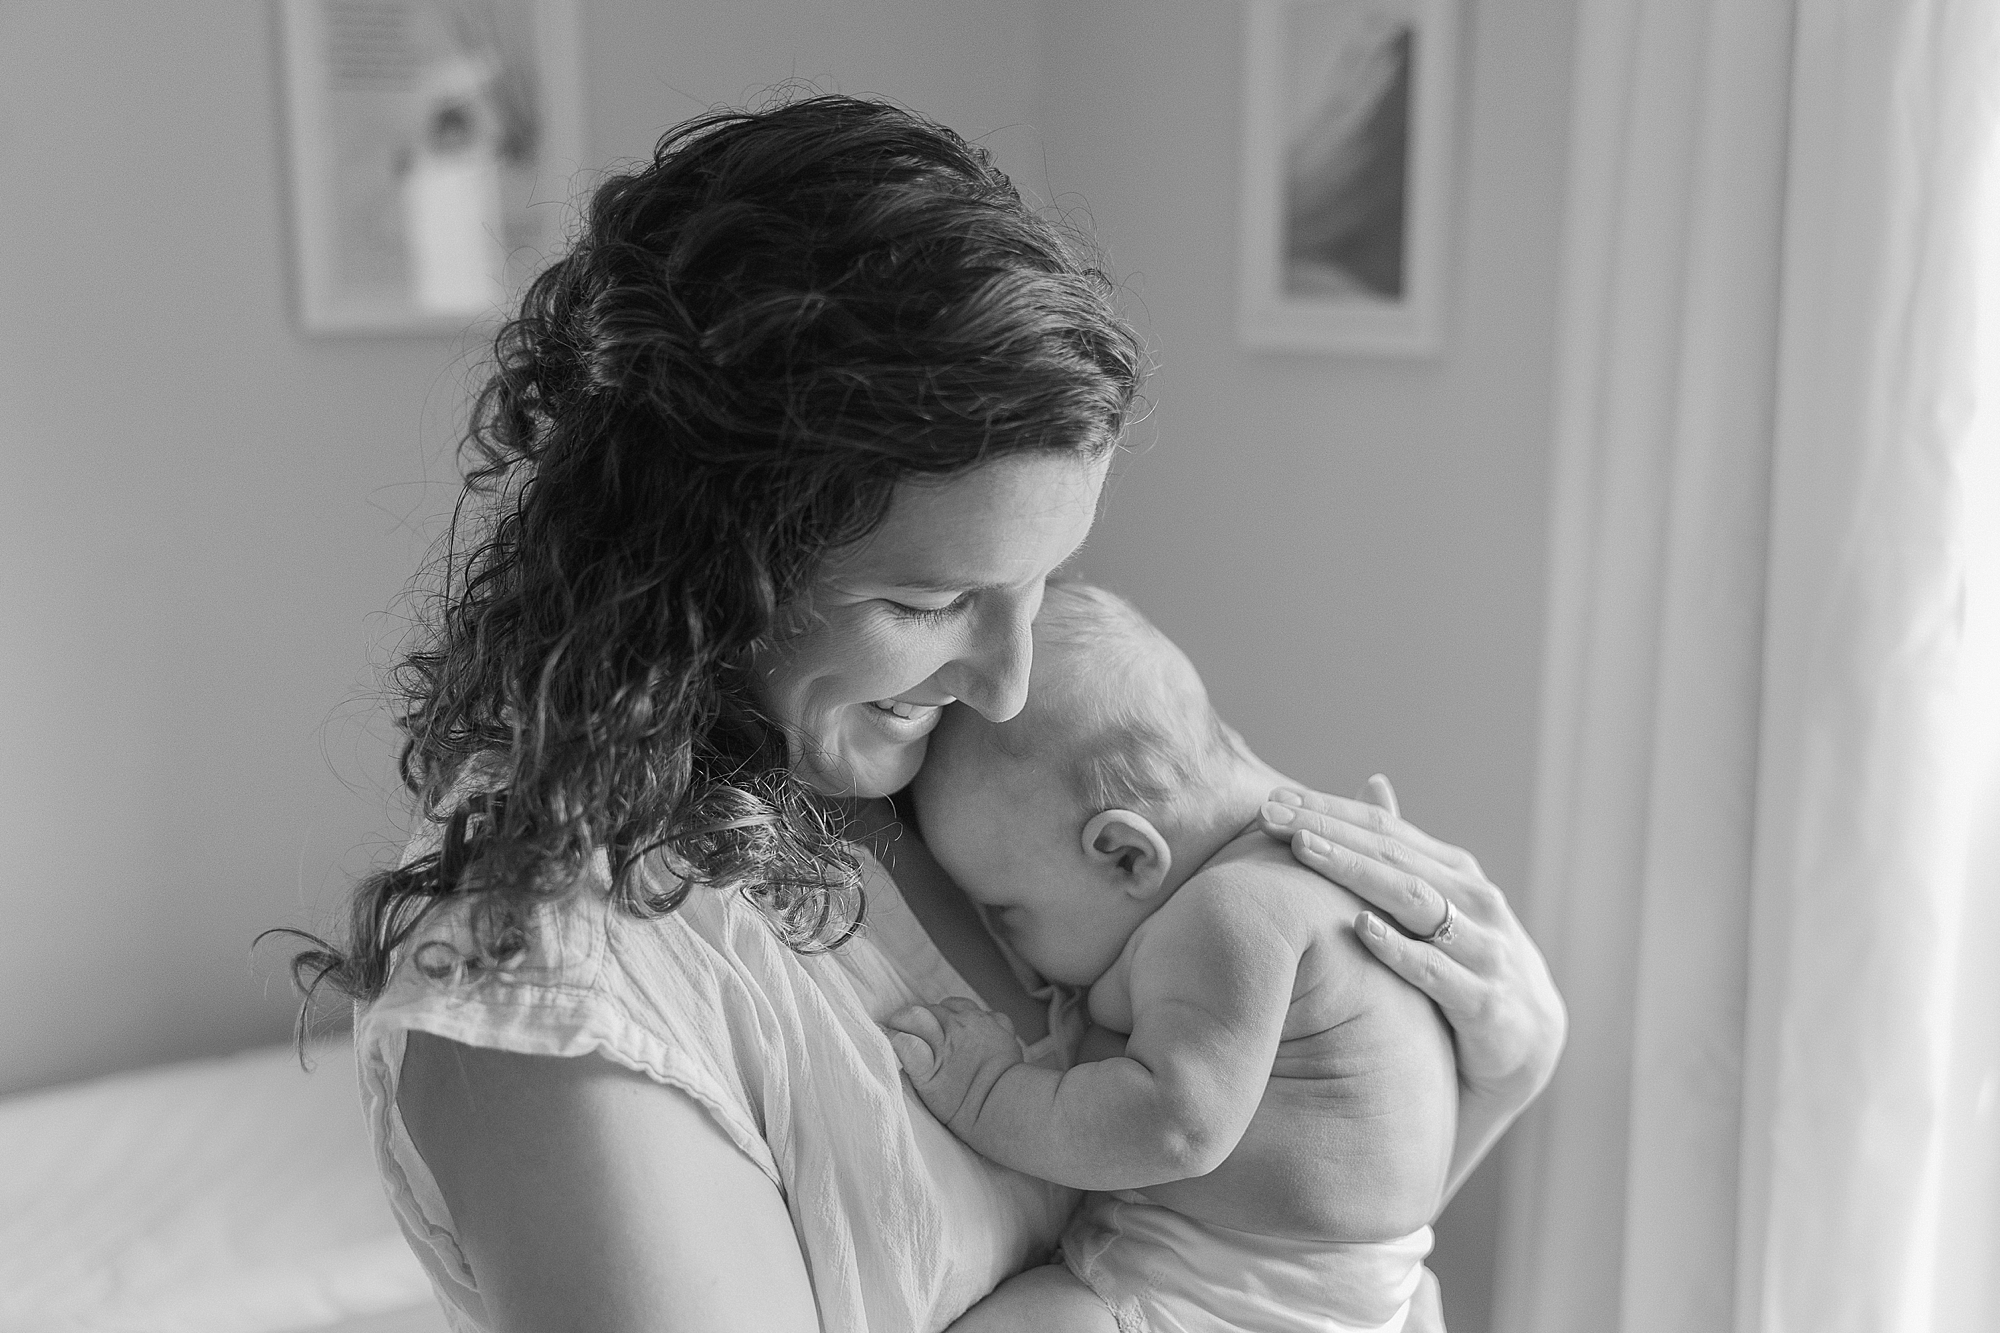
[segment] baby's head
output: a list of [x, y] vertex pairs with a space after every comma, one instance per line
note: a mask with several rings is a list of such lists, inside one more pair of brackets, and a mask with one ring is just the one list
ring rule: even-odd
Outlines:
[[993, 925], [1044, 976], [1081, 986], [1108, 969], [1135, 928], [1214, 851], [1217, 833], [1238, 793], [1262, 780], [1263, 769], [1213, 710], [1197, 672], [1177, 647], [1123, 600], [1088, 584], [1051, 584], [1034, 627], [1035, 648], [1027, 702], [1019, 716], [995, 725], [961, 704], [946, 710], [912, 790], [928, 848], [968, 895], [988, 908]]

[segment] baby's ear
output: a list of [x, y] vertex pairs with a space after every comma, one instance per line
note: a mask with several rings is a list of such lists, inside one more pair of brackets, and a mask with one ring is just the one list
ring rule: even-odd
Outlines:
[[1129, 810], [1116, 809], [1099, 812], [1085, 824], [1081, 837], [1083, 852], [1092, 867], [1112, 877], [1124, 893], [1136, 898], [1148, 898], [1161, 889], [1171, 868], [1172, 854], [1168, 843], [1149, 819]]

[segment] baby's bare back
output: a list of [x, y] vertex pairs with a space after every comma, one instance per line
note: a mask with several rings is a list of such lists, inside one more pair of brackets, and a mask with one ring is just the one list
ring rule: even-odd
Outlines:
[[[1248, 910], [1280, 913], [1299, 949], [1292, 997], [1268, 1084], [1246, 1134], [1222, 1166], [1205, 1176], [1146, 1188], [1147, 1198], [1191, 1216], [1234, 1229], [1306, 1239], [1356, 1241], [1398, 1238], [1432, 1221], [1442, 1199], [1455, 1131], [1457, 1082], [1450, 1030], [1429, 1000], [1373, 959], [1352, 934], [1362, 901], [1295, 863], [1287, 849], [1256, 833], [1228, 846], [1179, 892], [1228, 892]], [[1092, 1012], [1115, 1017], [1117, 990], [1129, 985], [1122, 960], [1092, 991]]]

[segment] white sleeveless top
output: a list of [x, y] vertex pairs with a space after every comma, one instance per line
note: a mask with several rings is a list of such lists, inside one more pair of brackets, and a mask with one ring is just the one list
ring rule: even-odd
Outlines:
[[[442, 1196], [406, 1131], [395, 1100], [407, 1033], [415, 1029], [467, 1044], [538, 1055], [599, 1055], [690, 1095], [782, 1193], [805, 1259], [825, 1333], [936, 1333], [1007, 1276], [1048, 1259], [1078, 1195], [998, 1166], [959, 1142], [930, 1115], [905, 1082], [878, 1022], [906, 1004], [975, 994], [929, 939], [880, 864], [856, 848], [863, 861], [868, 912], [861, 933], [834, 952], [800, 956], [780, 942], [761, 913], [734, 892], [697, 888], [677, 911], [655, 919], [635, 918], [610, 904], [605, 860], [565, 900], [539, 908], [527, 953], [499, 972], [433, 979], [443, 947], [468, 955], [464, 908], [441, 910], [397, 955], [386, 990], [356, 1013], [355, 1034], [364, 1109], [392, 1207], [458, 1333], [487, 1333], [490, 1323]], [[1076, 995], [1051, 993], [1051, 1035], [1026, 1052], [1037, 1063], [1066, 1067], [1085, 1023]]]

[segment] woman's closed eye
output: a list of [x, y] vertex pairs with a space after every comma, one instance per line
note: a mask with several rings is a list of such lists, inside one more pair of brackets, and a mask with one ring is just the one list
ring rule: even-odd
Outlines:
[[961, 613], [971, 605], [974, 596], [968, 592], [961, 595], [948, 604], [938, 607], [920, 607], [885, 599], [885, 603], [899, 618], [922, 622], [942, 621]]

